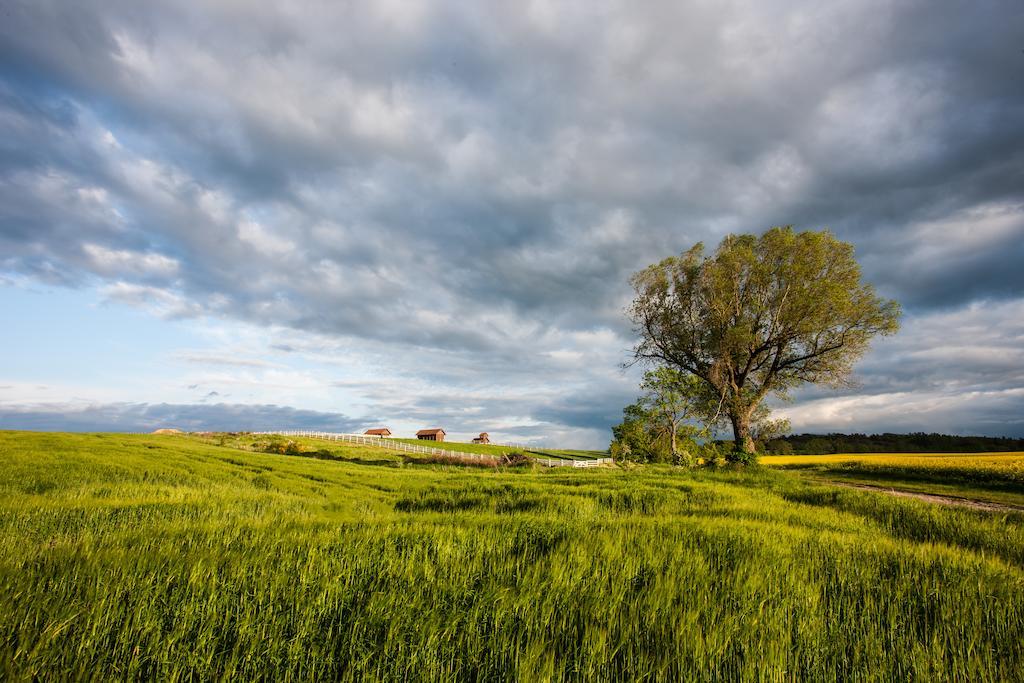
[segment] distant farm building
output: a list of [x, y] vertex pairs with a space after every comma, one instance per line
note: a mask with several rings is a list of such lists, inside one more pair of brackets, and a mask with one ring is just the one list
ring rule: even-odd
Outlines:
[[489, 434], [485, 432], [481, 432], [479, 436], [471, 440], [475, 444], [490, 444]]
[[427, 429], [419, 430], [416, 434], [417, 439], [421, 440], [440, 441], [444, 441], [445, 434], [446, 434], [444, 430], [440, 428], [435, 428], [431, 429]]
[[382, 438], [386, 437], [390, 437], [392, 434], [388, 428], [384, 427], [380, 428], [369, 429], [365, 431], [364, 435], [374, 436], [378, 436]]

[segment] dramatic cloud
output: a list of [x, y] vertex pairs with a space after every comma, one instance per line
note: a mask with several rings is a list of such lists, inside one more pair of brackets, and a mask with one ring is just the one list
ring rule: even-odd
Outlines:
[[273, 405], [244, 405], [230, 404], [188, 405], [115, 403], [90, 405], [70, 404], [48, 404], [11, 407], [0, 405], [0, 429], [147, 432], [162, 428], [177, 428], [186, 431], [224, 431], [272, 429], [276, 428], [352, 432], [364, 423], [360, 420], [353, 420], [342, 415]]
[[[471, 404], [480, 408], [466, 431], [501, 424], [528, 438], [577, 438], [598, 446], [634, 382], [617, 369], [632, 343], [622, 315], [629, 273], [697, 242], [780, 224], [832, 229], [856, 245], [867, 277], [908, 310], [907, 331], [869, 357], [862, 392], [831, 399], [812, 392], [791, 408], [794, 422], [837, 428], [875, 419], [864, 401], [886, 393], [897, 408], [908, 393], [936, 408], [907, 410], [908, 429], [1021, 430], [1019, 423], [993, 418], [1019, 408], [1020, 373], [999, 371], [1022, 341], [1001, 316], [1019, 312], [1024, 292], [1024, 95], [1020, 87], [1024, 14], [1010, 1], [961, 6], [945, 2], [846, 2], [796, 8], [792, 3], [456, 2], [392, 3], [80, 2], [5, 3], [0, 30], [0, 287], [22, 282], [95, 291], [112, 304], [137, 307], [167, 319], [283, 329], [257, 354], [225, 355], [220, 348], [181, 351], [186, 363], [239, 371], [311, 363], [360, 368], [360, 379], [343, 387], [344, 410], [411, 420], [457, 422]], [[967, 410], [967, 387], [986, 395], [992, 409]], [[967, 322], [986, 315], [986, 346], [977, 345]], [[936, 337], [911, 336], [941, 319], [952, 331]], [[937, 392], [929, 363], [942, 364], [943, 394]], [[827, 410], [810, 413], [811, 406], [843, 406], [842, 419]], [[951, 423], [937, 406], [964, 415]]]
[[930, 430], [943, 432], [1024, 436], [1024, 300], [999, 303], [977, 303], [954, 311], [913, 318], [896, 337], [882, 341], [859, 368], [859, 385], [836, 396], [836, 392], [813, 389], [802, 392], [795, 406], [782, 405], [779, 410], [806, 431], [900, 432]]

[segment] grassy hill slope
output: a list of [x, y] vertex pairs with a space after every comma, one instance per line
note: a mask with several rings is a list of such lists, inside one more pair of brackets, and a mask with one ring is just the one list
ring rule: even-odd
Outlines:
[[373, 448], [337, 447], [331, 460], [252, 453], [173, 436], [0, 433], [0, 567], [0, 670], [6, 678], [218, 678], [522, 680], [615, 679], [682, 680], [743, 679], [1012, 680], [1024, 669], [1024, 517], [948, 508], [816, 485], [783, 471], [681, 471], [664, 468], [503, 472], [411, 465]]
[[447, 441], [439, 443], [414, 439], [398, 438], [387, 440], [428, 447], [433, 447], [460, 452], [500, 455], [516, 451], [520, 451], [547, 458], [576, 459], [592, 459], [609, 457], [606, 452], [585, 450], [551, 449], [527, 447], [523, 448], [492, 444], [478, 444]]
[[507, 446], [484, 444], [477, 444], [448, 441], [441, 442], [425, 441], [414, 438], [393, 438], [387, 440], [430, 448], [431, 447], [460, 452], [475, 453], [491, 455], [502, 455], [517, 450], [521, 450]]

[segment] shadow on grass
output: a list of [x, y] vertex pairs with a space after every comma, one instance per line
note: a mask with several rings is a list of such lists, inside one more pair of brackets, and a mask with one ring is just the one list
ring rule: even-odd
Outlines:
[[[359, 457], [350, 457], [342, 456], [325, 449], [316, 451], [294, 452], [283, 452], [245, 449], [227, 445], [219, 447], [265, 455], [312, 459], [340, 462], [371, 466], [396, 468], [401, 466], [401, 462], [391, 459], [379, 459]], [[245, 466], [252, 466], [251, 464], [242, 462], [231, 458], [221, 458], [232, 465]]]
[[330, 453], [323, 454], [315, 452], [310, 453], [303, 453], [292, 456], [349, 463], [362, 465], [382, 467], [390, 467], [397, 468], [402, 464], [398, 461], [385, 459], [375, 459], [356, 457], [345, 457]]

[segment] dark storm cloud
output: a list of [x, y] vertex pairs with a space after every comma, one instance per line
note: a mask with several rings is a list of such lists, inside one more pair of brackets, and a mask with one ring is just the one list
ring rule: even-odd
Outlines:
[[212, 404], [174, 404], [111, 403], [84, 406], [52, 404], [16, 407], [0, 406], [0, 429], [32, 430], [146, 432], [161, 428], [176, 428], [185, 431], [221, 431], [287, 429], [303, 429], [344, 432], [351, 432], [361, 427], [364, 421], [351, 419], [343, 415], [274, 405]]
[[542, 406], [535, 410], [534, 415], [539, 421], [592, 430], [605, 430], [611, 425], [621, 421], [623, 406], [635, 400], [636, 391], [617, 395], [613, 393], [603, 394], [598, 396], [588, 395], [569, 396], [555, 404]]
[[[727, 231], [758, 231], [775, 224], [830, 228], [856, 245], [867, 277], [921, 319], [985, 302], [1020, 300], [1024, 290], [1024, 94], [1022, 90], [1024, 10], [1009, 0], [963, 6], [948, 2], [781, 4], [593, 3], [376, 3], [343, 7], [327, 2], [249, 5], [232, 3], [8, 2], [0, 30], [0, 270], [60, 285], [102, 287], [109, 298], [177, 317], [212, 315], [382, 345], [399, 372], [443, 377], [465, 390], [482, 374], [496, 386], [540, 371], [550, 387], [581, 381], [590, 395], [622, 396], [613, 368], [630, 343], [622, 314], [629, 273], [701, 240], [713, 245]], [[589, 429], [616, 412], [610, 403], [570, 404], [536, 407], [539, 421]], [[917, 381], [890, 358], [874, 354], [865, 375], [901, 385]], [[551, 366], [541, 355], [576, 351], [577, 362]], [[975, 365], [956, 365], [948, 372], [972, 382]], [[594, 370], [596, 344], [608, 368]]]

